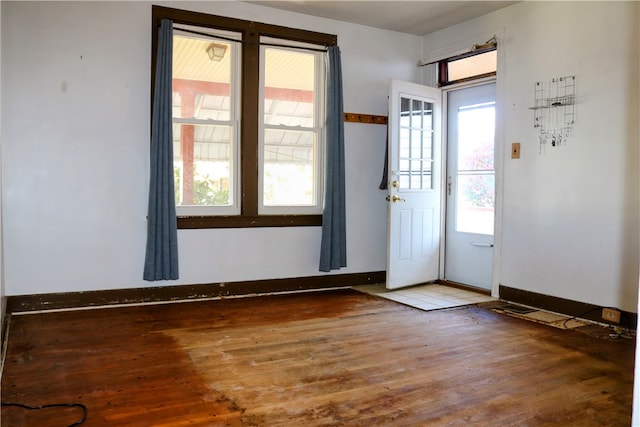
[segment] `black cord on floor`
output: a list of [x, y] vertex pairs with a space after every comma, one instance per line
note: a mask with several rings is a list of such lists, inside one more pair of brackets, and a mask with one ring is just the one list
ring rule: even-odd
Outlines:
[[77, 421], [69, 425], [68, 427], [76, 426], [82, 424], [86, 420], [87, 416], [87, 410], [86, 406], [80, 403], [63, 403], [47, 404], [39, 406], [31, 406], [20, 403], [6, 402], [1, 402], [1, 406], [8, 406], [17, 407], [29, 410], [38, 410], [47, 408], [60, 407], [78, 407], [82, 409], [83, 414], [81, 418]]
[[567, 324], [570, 321], [582, 318], [588, 314], [589, 314], [597, 310], [601, 310], [601, 308], [600, 307], [596, 307], [587, 311], [575, 316], [566, 319], [562, 324], [562, 325], [564, 329], [568, 329]]

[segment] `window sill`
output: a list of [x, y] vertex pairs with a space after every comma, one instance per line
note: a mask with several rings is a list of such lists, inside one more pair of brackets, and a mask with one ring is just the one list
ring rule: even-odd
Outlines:
[[177, 219], [177, 229], [184, 229], [228, 228], [276, 227], [285, 227], [318, 226], [322, 226], [322, 215], [272, 215], [246, 216], [238, 215], [236, 216], [179, 216]]

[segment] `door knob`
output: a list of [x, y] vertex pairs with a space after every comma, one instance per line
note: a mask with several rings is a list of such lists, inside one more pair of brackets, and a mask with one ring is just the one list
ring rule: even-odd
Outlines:
[[393, 195], [391, 200], [395, 203], [399, 201], [403, 201], [404, 203], [405, 199], [398, 197], [400, 196], [394, 195]]

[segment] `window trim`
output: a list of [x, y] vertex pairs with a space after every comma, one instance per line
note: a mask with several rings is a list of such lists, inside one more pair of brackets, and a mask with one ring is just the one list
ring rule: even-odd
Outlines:
[[[259, 71], [260, 37], [272, 37], [325, 46], [337, 46], [337, 36], [328, 34], [273, 25], [153, 5], [152, 10], [152, 47], [151, 70], [151, 89], [155, 85], [155, 66], [157, 59], [157, 30], [162, 19], [170, 19], [176, 24], [190, 25], [239, 32], [242, 36], [242, 68], [240, 85], [242, 93], [240, 120], [240, 182], [242, 187], [239, 194], [241, 210], [240, 215], [226, 216], [177, 216], [177, 229], [190, 228], [235, 228], [258, 227], [313, 226], [322, 225], [322, 215], [258, 215], [259, 195], [258, 181], [259, 101]], [[153, 105], [153, 90], [151, 90], [151, 105]]]

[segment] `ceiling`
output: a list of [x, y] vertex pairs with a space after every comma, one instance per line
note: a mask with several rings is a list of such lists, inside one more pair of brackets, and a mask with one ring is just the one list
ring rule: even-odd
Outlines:
[[246, 2], [294, 12], [385, 29], [400, 32], [422, 36], [517, 3], [517, 1], [486, 1], [482, 0], [468, 1], [438, 1], [424, 0], [402, 1], [335, 1], [313, 0], [297, 0], [279, 1], [259, 0]]

